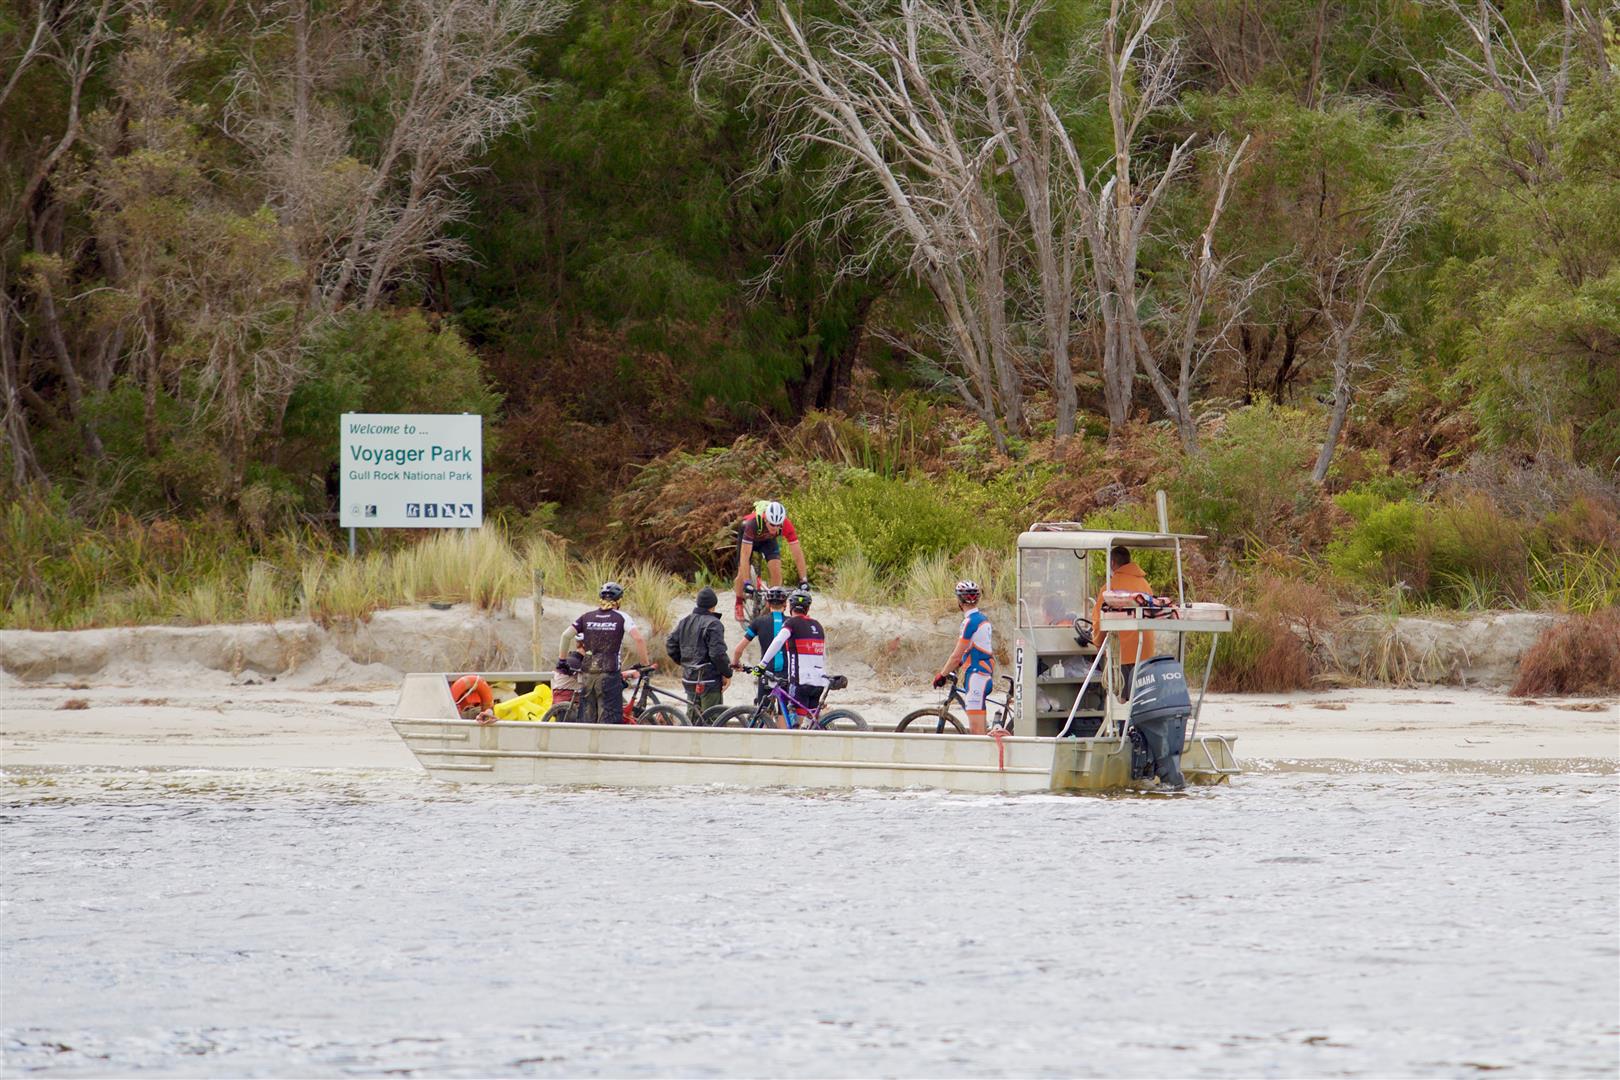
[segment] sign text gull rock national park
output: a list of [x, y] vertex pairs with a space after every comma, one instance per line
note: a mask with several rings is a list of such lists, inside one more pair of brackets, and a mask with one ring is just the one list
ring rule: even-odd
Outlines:
[[347, 527], [400, 528], [476, 528], [482, 525], [482, 416], [470, 414], [345, 414], [341, 418], [340, 461], [340, 526]]

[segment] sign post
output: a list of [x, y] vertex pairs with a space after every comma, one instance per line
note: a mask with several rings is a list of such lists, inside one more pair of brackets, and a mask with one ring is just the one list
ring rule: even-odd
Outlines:
[[354, 555], [354, 528], [480, 528], [482, 523], [482, 416], [471, 414], [384, 414], [344, 413], [340, 419], [340, 526], [350, 528], [350, 554]]

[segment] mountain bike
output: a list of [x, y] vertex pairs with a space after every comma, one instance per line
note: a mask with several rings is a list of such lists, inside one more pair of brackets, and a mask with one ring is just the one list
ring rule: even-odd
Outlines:
[[[639, 675], [624, 708], [624, 723], [663, 726], [688, 726], [690, 711], [685, 696], [660, 689], [653, 685], [652, 675], [655, 670], [653, 665], [637, 665], [630, 669]], [[542, 722], [578, 722], [582, 701], [582, 691], [576, 691], [571, 701], [555, 705], [543, 716]], [[679, 705], [663, 704], [665, 700], [679, 703]]]
[[[966, 723], [950, 710], [953, 704], [960, 706], [965, 714], [965, 696], [955, 672], [948, 677], [946, 696], [942, 704], [917, 710], [905, 716], [896, 726], [896, 733], [945, 733], [962, 734], [967, 733]], [[1006, 684], [1005, 696], [999, 701], [987, 693], [986, 698], [987, 725], [992, 730], [999, 727], [1011, 733], [1014, 723], [1008, 706], [1013, 692], [1013, 676], [1007, 675], [1001, 678]]]
[[[747, 626], [769, 610], [766, 593], [770, 587], [762, 574], [768, 565], [762, 555], [756, 550], [751, 555], [743, 585], [744, 599], [744, 616], [743, 625]], [[809, 590], [809, 585], [805, 584], [804, 589]]]
[[754, 706], [740, 706], [729, 709], [718, 718], [714, 726], [726, 726], [734, 721], [744, 727], [754, 728], [775, 727], [777, 718], [784, 719], [787, 727], [814, 730], [843, 730], [868, 731], [870, 725], [856, 712], [849, 709], [828, 709], [826, 700], [831, 691], [846, 689], [847, 677], [833, 676], [823, 694], [821, 703], [814, 707], [806, 706], [790, 694], [787, 678], [757, 669], [751, 669], [766, 691]]

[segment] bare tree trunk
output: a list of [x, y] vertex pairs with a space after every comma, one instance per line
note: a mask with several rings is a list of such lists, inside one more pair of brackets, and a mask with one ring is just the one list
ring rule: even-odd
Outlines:
[[11, 481], [13, 488], [20, 490], [34, 482], [49, 483], [38, 462], [29, 430], [21, 392], [22, 381], [12, 329], [12, 302], [8, 290], [0, 289], [0, 400], [1, 414], [11, 461]]
[[985, 229], [988, 237], [982, 279], [978, 290], [984, 309], [984, 316], [992, 367], [996, 376], [1000, 411], [1010, 431], [1021, 431], [1024, 426], [1024, 415], [1022, 382], [1010, 354], [1009, 330], [1007, 321], [1006, 266], [1005, 246], [998, 219], [994, 223], [986, 222]]
[[[99, 460], [105, 455], [103, 444], [83, 412], [83, 385], [64, 332], [54, 293], [54, 283], [50, 272], [42, 270], [33, 277], [42, 328], [60, 377], [67, 401], [69, 417], [80, 430], [87, 452], [92, 459]], [[60, 243], [49, 243], [43, 232], [43, 223], [35, 223], [34, 250], [44, 253], [54, 253]]]
[[1308, 109], [1315, 109], [1320, 91], [1326, 35], [1328, 0], [1318, 0], [1309, 74], [1304, 96], [1304, 106]]
[[1199, 328], [1211, 293], [1224, 272], [1224, 262], [1214, 257], [1214, 237], [1235, 172], [1249, 141], [1247, 135], [1223, 166], [1206, 227], [1189, 252], [1190, 268], [1179, 328], [1172, 338], [1177, 364], [1176, 382], [1173, 388], [1152, 352], [1138, 324], [1134, 339], [1142, 366], [1166, 410], [1176, 425], [1185, 450], [1191, 455], [1198, 452], [1197, 426], [1192, 413], [1192, 385], [1213, 348], [1223, 341], [1247, 309], [1249, 300], [1258, 285], [1261, 274], [1250, 278], [1241, 289], [1220, 330], [1200, 347]]
[[[1424, 193], [1413, 176], [1408, 176], [1383, 200], [1369, 237], [1358, 249], [1344, 249], [1323, 260], [1314, 274], [1319, 313], [1327, 325], [1334, 350], [1334, 398], [1327, 431], [1311, 478], [1316, 485], [1324, 483], [1339, 439], [1346, 424], [1354, 389], [1355, 370], [1354, 345], [1369, 310], [1377, 311], [1372, 300], [1377, 289], [1404, 249], [1412, 230], [1424, 212]], [[1393, 318], [1382, 316], [1388, 327], [1395, 328]]]
[[143, 372], [143, 446], [149, 458], [155, 458], [160, 454], [161, 444], [158, 427], [157, 404], [161, 374], [161, 347], [158, 320], [154, 302], [148, 298], [141, 305]]
[[1350, 340], [1347, 334], [1336, 331], [1333, 367], [1333, 401], [1327, 429], [1312, 474], [1312, 482], [1318, 486], [1324, 483], [1340, 436], [1344, 428], [1353, 394]]
[[[11, 236], [44, 184], [62, 159], [79, 140], [82, 122], [81, 107], [84, 87], [95, 67], [101, 44], [107, 39], [109, 18], [113, 12], [113, 0], [101, 0], [84, 35], [65, 55], [61, 62], [68, 79], [68, 108], [63, 133], [54, 145], [36, 165], [15, 202], [4, 210], [0, 220], [0, 244], [4, 244]], [[7, 85], [6, 94], [11, 93], [11, 85]]]

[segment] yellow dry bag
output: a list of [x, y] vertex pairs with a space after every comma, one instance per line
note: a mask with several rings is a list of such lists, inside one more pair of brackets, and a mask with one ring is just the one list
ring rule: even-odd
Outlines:
[[496, 703], [492, 708], [497, 720], [508, 721], [540, 721], [552, 705], [552, 691], [550, 686], [544, 683], [538, 685], [531, 692]]

